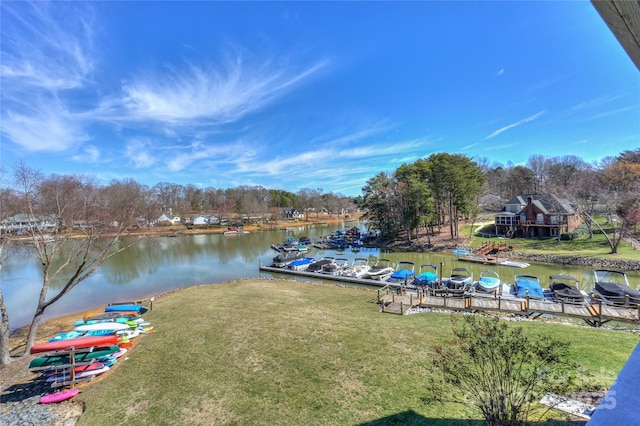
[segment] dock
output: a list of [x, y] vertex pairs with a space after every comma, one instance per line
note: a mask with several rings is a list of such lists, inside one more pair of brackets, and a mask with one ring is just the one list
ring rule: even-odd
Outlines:
[[437, 288], [416, 286], [411, 283], [390, 282], [364, 278], [357, 278], [288, 269], [269, 266], [259, 266], [259, 271], [291, 275], [332, 282], [341, 282], [371, 287], [378, 287], [377, 296], [374, 300], [380, 307], [380, 312], [405, 315], [413, 308], [425, 308], [442, 309], [463, 312], [492, 312], [521, 315], [534, 319], [546, 315], [581, 319], [591, 326], [598, 327], [610, 321], [617, 321], [639, 324], [640, 320], [640, 305], [627, 307], [611, 305], [595, 298], [579, 303], [527, 297], [516, 297], [511, 294], [472, 292], [452, 292], [443, 287]]

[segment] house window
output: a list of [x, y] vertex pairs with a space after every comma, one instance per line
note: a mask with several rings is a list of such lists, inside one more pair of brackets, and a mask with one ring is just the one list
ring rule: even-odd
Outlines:
[[539, 212], [536, 216], [536, 223], [539, 224], [544, 224], [544, 215], [540, 213]]
[[550, 228], [550, 236], [556, 237], [558, 234], [558, 228]]
[[521, 214], [520, 217], [520, 223], [526, 223], [526, 214]]
[[556, 225], [559, 224], [559, 216], [555, 215], [550, 217], [550, 222], [552, 225]]

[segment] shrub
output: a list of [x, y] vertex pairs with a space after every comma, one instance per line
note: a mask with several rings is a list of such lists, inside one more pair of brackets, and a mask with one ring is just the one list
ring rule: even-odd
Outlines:
[[[445, 383], [453, 385], [457, 394], [457, 402], [471, 405], [479, 409], [490, 426], [506, 425], [513, 426], [527, 423], [531, 405], [548, 392], [567, 393], [573, 381], [572, 366], [567, 360], [569, 344], [546, 336], [527, 336], [521, 327], [509, 326], [499, 318], [487, 319], [471, 316], [464, 316], [462, 320], [454, 319], [454, 339], [449, 344], [436, 347], [437, 356], [434, 363], [443, 373]], [[461, 327], [456, 327], [458, 321], [462, 322]]]
[[587, 225], [583, 223], [578, 226], [574, 231], [563, 233], [560, 235], [561, 240], [574, 240], [579, 238], [587, 233], [588, 233], [588, 229]]

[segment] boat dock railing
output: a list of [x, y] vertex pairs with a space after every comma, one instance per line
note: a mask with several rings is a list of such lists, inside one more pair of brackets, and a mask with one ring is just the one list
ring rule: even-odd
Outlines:
[[556, 316], [564, 316], [583, 320], [591, 326], [597, 327], [611, 321], [640, 323], [640, 305], [618, 306], [604, 302], [592, 294], [587, 296], [584, 301], [574, 302], [556, 295], [555, 300], [533, 298], [529, 296], [519, 297], [501, 292], [485, 293], [453, 290], [438, 283], [434, 286], [418, 286], [408, 283], [390, 283], [384, 281], [324, 274], [266, 266], [259, 266], [260, 271], [294, 275], [309, 278], [378, 287], [378, 296], [374, 299], [380, 306], [380, 312], [402, 314], [406, 314], [414, 307], [437, 308], [457, 311], [480, 312], [498, 312], [522, 315], [531, 318], [537, 318], [545, 314]]
[[459, 311], [478, 312], [499, 312], [522, 315], [532, 318], [538, 318], [543, 315], [564, 316], [583, 320], [591, 326], [598, 327], [610, 321], [632, 322], [636, 323], [640, 322], [640, 305], [624, 307], [605, 303], [600, 299], [595, 298], [588, 302], [575, 302], [562, 298], [556, 301], [534, 298], [529, 296], [523, 297], [503, 297], [497, 293], [493, 294], [466, 293], [462, 295], [437, 291], [429, 291], [419, 306], [427, 308], [439, 308]]

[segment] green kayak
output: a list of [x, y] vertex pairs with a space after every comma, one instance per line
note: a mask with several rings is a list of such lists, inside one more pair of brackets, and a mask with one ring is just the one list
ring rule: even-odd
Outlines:
[[[68, 354], [63, 355], [49, 356], [35, 358], [29, 365], [29, 368], [32, 369], [53, 366], [60, 366], [70, 364], [71, 360]], [[119, 351], [121, 349], [116, 345], [112, 345], [110, 346], [100, 347], [90, 352], [84, 352], [76, 353], [74, 359], [75, 363], [85, 362], [98, 357], [110, 355]]]

